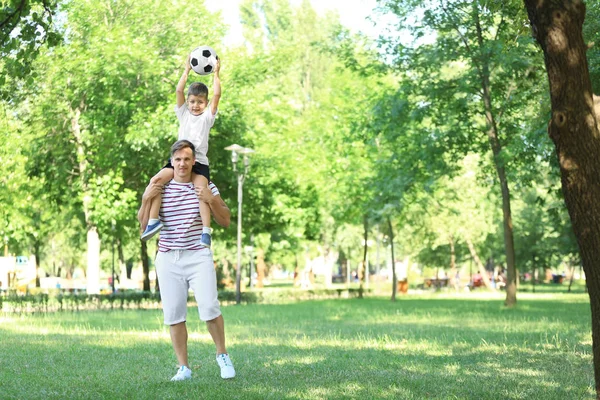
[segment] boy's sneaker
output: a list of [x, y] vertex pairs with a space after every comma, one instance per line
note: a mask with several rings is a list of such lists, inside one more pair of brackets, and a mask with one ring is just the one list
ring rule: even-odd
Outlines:
[[144, 232], [141, 236], [141, 241], [146, 241], [152, 237], [162, 229], [163, 225], [161, 221], [159, 219], [159, 221], [153, 224], [148, 224]]
[[228, 354], [219, 354], [216, 358], [218, 364], [221, 370], [221, 377], [224, 379], [230, 379], [235, 377], [235, 370]]
[[176, 375], [171, 378], [171, 381], [181, 381], [189, 379], [191, 379], [192, 375], [192, 371], [187, 367], [185, 366], [181, 366], [178, 370]]
[[201, 244], [209, 248], [211, 247], [211, 234], [207, 233], [202, 233], [201, 238]]

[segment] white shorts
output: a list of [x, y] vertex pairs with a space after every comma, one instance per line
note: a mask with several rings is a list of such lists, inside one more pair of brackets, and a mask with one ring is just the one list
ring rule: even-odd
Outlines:
[[192, 289], [198, 305], [200, 320], [209, 321], [221, 315], [220, 306], [217, 295], [217, 285], [212, 253], [208, 248], [201, 250], [172, 250], [168, 252], [158, 252], [155, 262], [159, 284], [165, 325], [173, 325], [186, 321], [188, 290]]

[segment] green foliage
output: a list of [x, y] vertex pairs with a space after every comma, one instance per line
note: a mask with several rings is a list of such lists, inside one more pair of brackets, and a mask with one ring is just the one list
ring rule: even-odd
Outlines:
[[[74, 311], [85, 311], [139, 309], [154, 309], [159, 307], [161, 293], [132, 290], [119, 291], [115, 293], [91, 295], [84, 293], [70, 293], [57, 290], [44, 291], [33, 289], [24, 295], [13, 292], [0, 296], [0, 312], [23, 314]], [[287, 289], [271, 289], [245, 292], [241, 293], [241, 302], [246, 304], [255, 303], [278, 304], [297, 301], [338, 298], [358, 297], [359, 291], [369, 294], [370, 290], [354, 288], [340, 288], [336, 289], [319, 289], [309, 290]], [[219, 300], [224, 304], [236, 304], [236, 291], [220, 289], [218, 293]], [[195, 302], [195, 298], [191, 294], [187, 301], [192, 304]]]
[[2, 2], [0, 13], [0, 100], [10, 100], [18, 86], [24, 83], [30, 85], [35, 77], [40, 76], [40, 69], [36, 67], [36, 60], [44, 45], [51, 47], [58, 45], [62, 39], [61, 34], [53, 22], [58, 10], [58, 0], [7, 0]]
[[[246, 0], [240, 6], [245, 45], [233, 49], [223, 45], [224, 25], [201, 4], [187, 1], [170, 4], [147, 0], [100, 3], [89, 0], [45, 3], [33, 0], [25, 2], [11, 1], [0, 13], [3, 18], [19, 4], [26, 4], [26, 13], [2, 27], [3, 40], [0, 91], [8, 94], [0, 108], [0, 155], [0, 203], [0, 234], [10, 253], [27, 254], [39, 250], [44, 273], [70, 275], [85, 262], [86, 229], [97, 228], [101, 240], [104, 269], [111, 266], [111, 243], [122, 250], [121, 262], [138, 262], [141, 253], [136, 215], [140, 197], [149, 180], [164, 164], [177, 131], [173, 94], [187, 52], [200, 43], [212, 44], [222, 59], [223, 94], [210, 142], [211, 176], [233, 213], [230, 229], [215, 228], [215, 253], [219, 264], [235, 261], [237, 198], [237, 184], [225, 146], [235, 143], [256, 149], [244, 187], [243, 245], [254, 237], [255, 247], [264, 250], [267, 267], [279, 265], [287, 271], [303, 266], [304, 257], [335, 251], [355, 263], [362, 258], [363, 219], [366, 215], [371, 231], [387, 232], [388, 217], [394, 226], [396, 259], [408, 257], [422, 269], [448, 267], [452, 239], [459, 264], [471, 261], [465, 241], [472, 241], [478, 253], [502, 263], [500, 195], [494, 161], [507, 168], [513, 202], [518, 267], [529, 270], [533, 264], [555, 267], [576, 255], [557, 180], [557, 162], [545, 128], [549, 107], [541, 58], [532, 42], [522, 4], [515, 0], [504, 2], [379, 0], [382, 19], [398, 21], [393, 32], [376, 43], [341, 26], [337, 14], [319, 14], [306, 2]], [[502, 150], [495, 161], [490, 155], [481, 90], [481, 68], [488, 67]], [[596, 40], [598, 6], [590, 2], [585, 28], [587, 40]], [[475, 18], [480, 18], [483, 42], [477, 40]], [[212, 76], [191, 78], [211, 85]], [[595, 46], [587, 54], [597, 60]]]
[[583, 28], [583, 33], [584, 39], [590, 47], [587, 53], [588, 65], [593, 92], [596, 94], [600, 94], [600, 16], [600, 4], [596, 1], [585, 1], [586, 11], [586, 15]]

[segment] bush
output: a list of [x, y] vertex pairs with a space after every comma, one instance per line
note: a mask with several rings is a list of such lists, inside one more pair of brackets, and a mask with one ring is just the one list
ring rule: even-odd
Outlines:
[[[126, 290], [114, 293], [89, 295], [85, 292], [75, 293], [66, 292], [54, 289], [49, 291], [34, 289], [23, 295], [11, 291], [0, 297], [0, 311], [18, 313], [42, 313], [58, 311], [75, 311], [108, 309], [113, 311], [116, 305], [121, 310], [130, 308], [145, 309], [154, 309], [160, 306], [160, 294], [146, 291]], [[241, 303], [267, 303], [271, 304], [314, 299], [342, 298], [355, 297], [359, 295], [360, 289], [317, 289], [313, 290], [291, 289], [260, 289], [241, 293]], [[224, 304], [232, 304], [236, 302], [236, 292], [231, 290], [220, 290], [218, 295], [220, 301]], [[188, 302], [195, 303], [194, 297], [190, 296]]]

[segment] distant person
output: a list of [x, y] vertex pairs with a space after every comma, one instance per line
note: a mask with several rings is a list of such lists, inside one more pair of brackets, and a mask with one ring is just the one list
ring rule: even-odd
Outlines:
[[160, 212], [163, 217], [164, 225], [158, 244], [158, 250], [155, 263], [160, 286], [160, 292], [165, 324], [170, 326], [170, 334], [172, 343], [179, 365], [177, 373], [171, 380], [176, 381], [191, 379], [192, 373], [188, 361], [188, 334], [186, 326], [188, 289], [192, 287], [198, 306], [200, 319], [206, 322], [208, 330], [216, 346], [216, 360], [221, 370], [221, 378], [226, 379], [235, 377], [235, 370], [226, 349], [225, 342], [224, 322], [217, 297], [217, 283], [212, 251], [201, 243], [199, 233], [203, 222], [199, 211], [200, 202], [206, 202], [214, 214], [216, 222], [223, 226], [228, 226], [230, 221], [230, 211], [221, 198], [215, 185], [210, 183], [211, 193], [205, 188], [195, 186], [192, 180], [192, 168], [195, 158], [194, 147], [192, 143], [186, 140], [179, 140], [171, 147], [171, 158], [174, 169], [174, 179], [164, 186], [158, 183], [151, 183], [142, 196], [142, 204], [137, 216], [143, 230], [147, 226], [151, 201], [162, 192], [163, 198]]
[[460, 273], [461, 272], [457, 271], [454, 277], [454, 286], [456, 291], [458, 292], [460, 289]]
[[[192, 170], [192, 180], [195, 186], [201, 187], [206, 189], [210, 180], [209, 163], [207, 156], [210, 130], [214, 123], [221, 94], [221, 84], [219, 75], [221, 62], [217, 59], [213, 80], [213, 98], [209, 101], [209, 88], [203, 83], [197, 81], [188, 86], [187, 100], [184, 91], [191, 68], [189, 54], [184, 71], [176, 87], [176, 102], [175, 112], [179, 121], [178, 140], [189, 140], [195, 147], [195, 160]], [[140, 238], [145, 241], [151, 238], [163, 228], [163, 222], [159, 218], [159, 212], [161, 200], [161, 196], [157, 195], [151, 205], [149, 221]], [[206, 203], [200, 201], [200, 213], [203, 223], [200, 243], [206, 247], [210, 247], [212, 242], [211, 215], [210, 209]], [[164, 185], [173, 179], [174, 174], [171, 159], [151, 180], [151, 184], [159, 184]]]
[[477, 271], [477, 273], [473, 275], [472, 280], [472, 286], [475, 287], [479, 287], [483, 285], [483, 278], [479, 271]]

